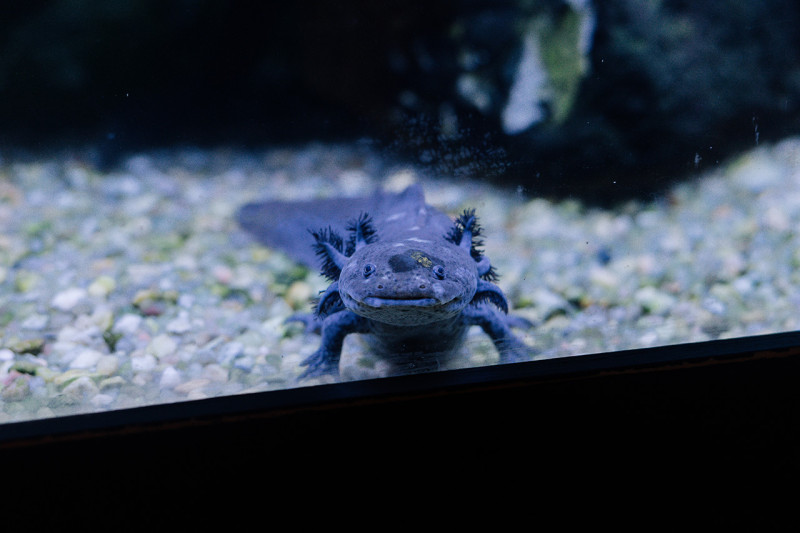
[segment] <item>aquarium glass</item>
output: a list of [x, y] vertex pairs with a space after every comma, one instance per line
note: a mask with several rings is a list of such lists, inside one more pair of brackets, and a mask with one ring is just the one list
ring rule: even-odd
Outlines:
[[[368, 195], [377, 189], [397, 193], [419, 183], [428, 204], [454, 219], [473, 208], [482, 229], [476, 246], [495, 271], [480, 282], [496, 284], [508, 302], [511, 329], [529, 361], [797, 330], [800, 323], [800, 138], [792, 122], [800, 93], [799, 72], [779, 63], [761, 64], [760, 37], [798, 39], [756, 5], [715, 20], [714, 9], [624, 1], [614, 8], [583, 0], [508, 3], [504, 9], [480, 2], [388, 3], [384, 13], [366, 3], [301, 2], [303, 9], [218, 7], [217, 3], [103, 2], [41, 2], [13, 9], [2, 25], [0, 156], [0, 424], [69, 415], [391, 376], [502, 364], [497, 346], [479, 325], [468, 326], [463, 345], [449, 357], [418, 365], [377, 356], [360, 333], [344, 337], [338, 374], [299, 379], [323, 339], [310, 320], [286, 320], [306, 313], [331, 284], [320, 272], [242, 228], [237, 213], [249, 202], [299, 202]], [[293, 222], [286, 247], [326, 232], [324, 218]], [[456, 326], [414, 325], [434, 343]], [[285, 210], [260, 211], [264, 225], [275, 225]], [[432, 252], [407, 267], [433, 269]], [[482, 306], [501, 307], [485, 289]], [[356, 221], [362, 211], [349, 207], [348, 217]]]

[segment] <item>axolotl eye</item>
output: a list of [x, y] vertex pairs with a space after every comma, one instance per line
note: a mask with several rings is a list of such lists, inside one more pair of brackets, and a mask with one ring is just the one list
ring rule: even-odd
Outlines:
[[363, 269], [363, 274], [365, 278], [367, 278], [373, 274], [376, 270], [376, 269], [375, 265], [371, 264], [366, 264]]
[[445, 271], [443, 266], [440, 265], [436, 265], [432, 267], [432, 271], [433, 273], [438, 279], [443, 280], [445, 277]]

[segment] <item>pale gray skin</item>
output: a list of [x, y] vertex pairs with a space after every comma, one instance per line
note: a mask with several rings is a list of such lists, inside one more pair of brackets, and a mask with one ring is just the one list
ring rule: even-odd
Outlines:
[[297, 317], [322, 335], [321, 347], [301, 364], [308, 367], [301, 378], [330, 374], [337, 375], [344, 337], [353, 333], [363, 334], [374, 353], [391, 361], [397, 374], [435, 369], [458, 351], [470, 326], [479, 325], [493, 341], [503, 363], [529, 360], [532, 354], [529, 348], [512, 333], [511, 326], [530, 327], [525, 320], [507, 315], [508, 306], [501, 289], [480, 277], [489, 271], [490, 261], [484, 256], [477, 262], [470, 254], [471, 234], [456, 245], [445, 238], [455, 223], [447, 216], [424, 202], [421, 186], [415, 185], [398, 194], [377, 193], [371, 197], [303, 202], [271, 202], [244, 206], [239, 214], [239, 222], [266, 244], [280, 248], [306, 265], [317, 259], [313, 247], [314, 240], [306, 230], [329, 225], [341, 234], [346, 220], [356, 218], [362, 211], [372, 216], [375, 237], [371, 244], [356, 238], [356, 250], [348, 257], [327, 245], [328, 255], [341, 272], [321, 297], [314, 317]]

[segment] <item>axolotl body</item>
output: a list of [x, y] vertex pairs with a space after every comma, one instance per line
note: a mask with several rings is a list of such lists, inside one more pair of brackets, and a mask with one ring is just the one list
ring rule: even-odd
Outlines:
[[296, 260], [309, 266], [321, 261], [323, 275], [332, 282], [318, 299], [314, 314], [299, 318], [312, 329], [320, 331], [322, 339], [319, 348], [301, 364], [307, 367], [301, 378], [330, 374], [337, 375], [344, 338], [351, 333], [363, 334], [374, 353], [389, 360], [403, 372], [433, 369], [458, 351], [470, 326], [479, 325], [492, 340], [500, 355], [500, 362], [513, 362], [531, 359], [531, 349], [513, 334], [510, 328], [531, 326], [524, 319], [508, 315], [508, 303], [501, 289], [493, 283], [498, 277], [489, 260], [481, 251], [480, 228], [473, 210], [464, 211], [455, 221], [426, 203], [421, 186], [413, 185], [399, 193], [377, 192], [369, 196], [292, 202], [274, 201], [244, 205], [238, 214], [239, 223], [265, 244], [282, 250]]

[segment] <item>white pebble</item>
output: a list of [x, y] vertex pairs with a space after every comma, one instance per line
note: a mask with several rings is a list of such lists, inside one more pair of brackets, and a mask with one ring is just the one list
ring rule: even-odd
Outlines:
[[159, 386], [163, 389], [171, 389], [181, 383], [182, 378], [180, 372], [173, 367], [169, 365], [163, 372], [159, 382]]
[[238, 369], [242, 370], [246, 372], [251, 372], [254, 366], [254, 362], [253, 358], [248, 356], [247, 356], [237, 358], [234, 362], [234, 367]]
[[192, 389], [194, 390], [190, 390], [187, 394], [187, 399], [192, 400], [199, 400], [204, 399], [208, 397], [206, 393], [201, 389]]
[[97, 373], [103, 375], [110, 376], [115, 373], [119, 366], [119, 361], [117, 357], [113, 355], [104, 355], [99, 359], [97, 363], [96, 368]]
[[145, 351], [159, 359], [174, 353], [177, 348], [177, 343], [169, 336], [165, 334], [160, 334], [152, 339], [152, 340]]
[[70, 368], [83, 369], [94, 367], [103, 355], [101, 352], [90, 349], [85, 349], [79, 353], [70, 363]]
[[228, 267], [224, 265], [217, 265], [212, 269], [212, 273], [215, 279], [220, 283], [225, 284], [229, 284], [233, 278], [233, 274], [232, 270]]
[[79, 328], [68, 324], [59, 330], [57, 337], [57, 342], [71, 344], [87, 344], [91, 342], [91, 339], [94, 332], [92, 328]]
[[12, 361], [14, 358], [14, 352], [7, 348], [2, 348], [4, 349], [0, 349], [0, 361]]
[[155, 357], [149, 353], [147, 353], [140, 355], [131, 357], [131, 366], [134, 372], [148, 372], [153, 370], [157, 365], [157, 361]]
[[198, 378], [188, 381], [176, 386], [175, 389], [178, 392], [185, 393], [189, 393], [193, 391], [198, 391], [210, 383], [209, 379]]
[[180, 334], [190, 331], [191, 327], [191, 323], [186, 313], [181, 313], [179, 316], [169, 322], [166, 326], [166, 330], [171, 333]]
[[190, 308], [194, 305], [195, 299], [194, 295], [183, 293], [178, 297], [177, 304], [182, 308]]
[[667, 293], [661, 291], [651, 286], [645, 286], [636, 291], [634, 295], [634, 300], [648, 312], [654, 314], [659, 314], [668, 312], [675, 303], [675, 297]]
[[118, 333], [129, 334], [135, 333], [139, 328], [142, 321], [142, 317], [134, 314], [129, 313], [122, 316], [114, 325], [113, 330]]
[[220, 350], [220, 354], [218, 360], [222, 364], [230, 364], [238, 357], [243, 353], [244, 349], [244, 345], [239, 342], [234, 341], [227, 344]]
[[111, 404], [114, 400], [113, 396], [103, 393], [99, 393], [92, 397], [90, 401], [91, 404], [96, 407], [105, 407]]
[[203, 371], [202, 376], [214, 382], [223, 382], [227, 381], [228, 377], [228, 371], [220, 365], [216, 364], [209, 364], [204, 367]]
[[39, 330], [44, 329], [47, 325], [49, 319], [47, 315], [33, 314], [23, 321], [21, 325], [22, 329], [35, 330]]
[[51, 306], [62, 311], [68, 311], [73, 308], [82, 300], [87, 297], [87, 290], [80, 288], [74, 287], [65, 290], [55, 295], [51, 302]]

